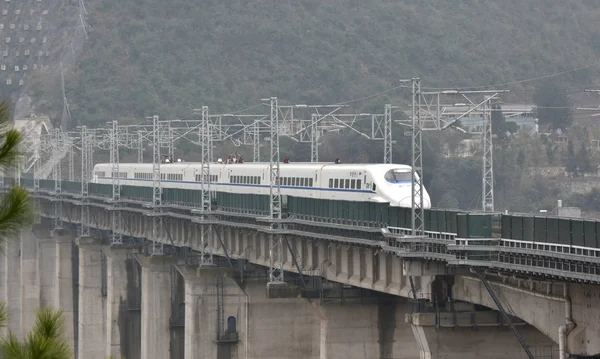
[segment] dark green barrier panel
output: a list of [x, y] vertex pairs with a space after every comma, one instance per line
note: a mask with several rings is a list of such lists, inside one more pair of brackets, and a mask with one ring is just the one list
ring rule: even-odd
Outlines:
[[390, 207], [392, 206], [388, 207], [389, 217], [388, 226], [393, 227], [398, 227], [399, 225], [399, 215], [400, 215], [399, 211], [399, 207]]
[[468, 234], [469, 238], [492, 238], [492, 214], [467, 214], [468, 222]]
[[380, 208], [381, 219], [379, 223], [387, 223], [389, 220], [387, 208], [389, 207], [389, 203], [384, 203], [386, 204], [382, 204]]
[[65, 192], [69, 193], [80, 194], [81, 192], [81, 182], [67, 181], [63, 181], [62, 184], [62, 191]]
[[458, 214], [457, 217], [457, 232], [456, 232], [459, 238], [469, 238], [468, 217], [468, 215], [464, 214]]
[[457, 219], [458, 211], [446, 211], [445, 218], [447, 225], [447, 232], [452, 233], [457, 233], [458, 229], [457, 225], [458, 225]]
[[501, 220], [501, 238], [507, 239], [511, 239], [512, 237], [511, 225], [512, 221], [511, 220], [511, 216], [507, 215], [502, 215]]
[[[34, 186], [34, 180], [31, 178], [22, 178], [20, 179], [21, 185], [22, 187], [27, 188], [31, 188], [31, 190]], [[7, 184], [10, 182], [6, 181], [5, 184]]]
[[[89, 195], [93, 196], [106, 197], [112, 197], [112, 186], [108, 184], [89, 183], [88, 190]], [[41, 185], [41, 180], [40, 182], [40, 187]]]
[[523, 218], [520, 216], [512, 216], [511, 219], [511, 239], [518, 240], [523, 240]]
[[591, 236], [591, 230], [590, 233], [590, 237], [586, 237], [586, 247], [595, 248], [599, 248], [600, 250], [600, 222], [595, 222], [595, 232], [596, 234], [594, 239], [594, 236]]
[[547, 234], [546, 238], [548, 243], [558, 243], [559, 241], [559, 231], [558, 227], [559, 223], [557, 218], [547, 218], [546, 221]]
[[534, 241], [543, 243], [547, 241], [547, 222], [546, 217], [535, 217], [534, 220]]
[[53, 190], [55, 189], [55, 183], [53, 180], [41, 179], [40, 178], [39, 183], [40, 189]]
[[429, 215], [428, 218], [428, 225], [431, 231], [440, 232], [440, 227], [438, 223], [438, 211], [436, 210], [430, 209], [432, 210], [428, 210]]
[[583, 246], [585, 245], [584, 236], [584, 222], [581, 220], [577, 220], [573, 219], [575, 220], [571, 220], [571, 239], [572, 245], [579, 246]]
[[571, 239], [571, 220], [567, 219], [558, 219], [558, 243], [566, 245], [570, 245], [572, 244]]
[[534, 232], [535, 221], [534, 217], [530, 216], [527, 216], [523, 217], [523, 239], [526, 241], [535, 241]]
[[583, 246], [587, 247], [596, 248], [597, 242], [597, 233], [596, 231], [597, 221], [593, 221], [587, 220], [588, 221], [584, 221], [584, 244]]
[[446, 222], [445, 213], [445, 211], [441, 210], [436, 210], [435, 215], [437, 224], [437, 228], [439, 232], [449, 232], [448, 230], [448, 226]]

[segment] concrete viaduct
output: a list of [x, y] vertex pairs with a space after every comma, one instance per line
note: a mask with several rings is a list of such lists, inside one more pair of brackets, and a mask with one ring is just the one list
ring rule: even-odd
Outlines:
[[[62, 308], [67, 318], [67, 334], [79, 358], [185, 358], [527, 358], [512, 330], [508, 328], [485, 284], [493, 287], [514, 324], [536, 358], [583, 357], [600, 354], [600, 286], [579, 280], [545, 278], [534, 269], [513, 272], [492, 270], [474, 271], [469, 265], [447, 265], [458, 256], [445, 253], [407, 254], [376, 239], [390, 231], [338, 222], [316, 222], [298, 217], [291, 220], [285, 235], [288, 248], [283, 256], [287, 285], [266, 286], [269, 263], [269, 225], [253, 214], [215, 211], [213, 219], [200, 223], [191, 209], [167, 205], [160, 215], [165, 226], [158, 240], [164, 244], [164, 252], [154, 256], [147, 240], [153, 237], [151, 210], [135, 202], [121, 209], [125, 225], [121, 229], [125, 244], [110, 245], [111, 215], [114, 208], [105, 198], [91, 198], [89, 205], [92, 231], [89, 237], [80, 237], [81, 199], [64, 194], [59, 198], [43, 191], [38, 194], [40, 222], [22, 233], [19, 241], [10, 241], [1, 260], [0, 288], [11, 313], [8, 329], [23, 337], [33, 326], [36, 308], [47, 306]], [[213, 226], [208, 246], [215, 256], [215, 266], [198, 267], [199, 233], [201, 225]], [[61, 201], [60, 226], [56, 225], [55, 201]]]

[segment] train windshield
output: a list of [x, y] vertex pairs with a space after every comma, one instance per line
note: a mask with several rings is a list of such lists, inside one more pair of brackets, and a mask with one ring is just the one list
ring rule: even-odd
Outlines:
[[385, 178], [388, 182], [395, 183], [410, 182], [412, 179], [412, 175], [410, 170], [404, 169], [394, 169], [389, 171], [385, 174]]

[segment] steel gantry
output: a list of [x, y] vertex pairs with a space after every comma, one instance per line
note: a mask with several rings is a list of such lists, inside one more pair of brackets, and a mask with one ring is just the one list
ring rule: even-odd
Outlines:
[[[207, 222], [210, 216], [212, 203], [211, 192], [210, 164], [212, 161], [212, 136], [211, 125], [207, 106], [202, 106], [201, 113], [201, 123], [199, 131], [199, 139], [201, 146], [201, 209], [200, 214], [202, 222]], [[211, 225], [207, 223], [200, 223], [201, 234], [200, 257], [200, 266], [213, 265], [213, 253], [212, 248], [210, 248], [212, 229]]]
[[89, 183], [92, 177], [93, 165], [93, 140], [87, 130], [87, 126], [82, 126], [81, 129], [81, 214], [80, 237], [90, 237], [90, 217], [88, 201], [89, 189]]
[[[55, 195], [57, 199], [54, 204], [55, 212], [54, 225], [54, 229], [62, 229], [62, 201], [59, 200], [62, 192], [62, 172], [61, 163], [60, 159], [54, 161], [53, 166], [53, 178], [55, 186], [54, 191]], [[63, 139], [62, 132], [58, 128], [54, 130], [53, 147], [53, 157], [58, 158], [61, 153], [63, 143]]]
[[[270, 97], [270, 154], [269, 158], [270, 186], [269, 188], [270, 198], [269, 204], [270, 208], [269, 212], [271, 221], [271, 228], [275, 230], [280, 229], [282, 214], [280, 185], [279, 130], [279, 110], [277, 97]], [[284, 283], [283, 256], [283, 237], [281, 233], [270, 234], [269, 265], [269, 284], [276, 283]]]
[[120, 210], [120, 203], [121, 199], [120, 190], [121, 187], [120, 182], [122, 175], [120, 168], [119, 147], [119, 130], [118, 121], [112, 121], [112, 129], [110, 133], [110, 162], [112, 165], [112, 203], [112, 223], [111, 244], [122, 244], [122, 214]]
[[161, 173], [161, 150], [160, 152], [161, 143], [160, 139], [161, 125], [158, 114], [152, 117], [153, 123], [152, 139], [153, 153], [153, 171], [152, 180], [153, 186], [152, 217], [153, 221], [152, 232], [152, 255], [159, 255], [163, 253], [163, 245], [161, 239], [163, 224], [163, 219], [161, 214], [162, 200]]
[[422, 133], [423, 125], [421, 121], [421, 87], [419, 78], [412, 78], [412, 141], [412, 189], [411, 193], [412, 199], [412, 210], [411, 228], [413, 236], [420, 236], [424, 235], [424, 229], [423, 212], [424, 202], [423, 196], [424, 194], [422, 165]]

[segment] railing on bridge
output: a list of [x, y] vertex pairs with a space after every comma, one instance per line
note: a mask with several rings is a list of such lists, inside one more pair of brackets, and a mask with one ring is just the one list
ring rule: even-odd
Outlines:
[[[411, 219], [410, 208], [391, 207], [387, 204], [349, 201], [327, 201], [323, 199], [287, 197], [284, 202], [284, 213], [283, 220], [290, 224], [290, 231], [313, 232], [312, 237], [344, 242], [346, 236], [349, 243], [379, 247], [405, 257], [441, 260], [453, 265], [487, 266], [509, 271], [530, 271], [547, 275], [587, 281], [600, 282], [600, 221], [549, 216], [468, 212], [464, 211], [432, 209], [425, 211], [425, 238], [411, 236], [410, 223]], [[264, 217], [268, 212], [268, 196], [251, 194], [244, 195], [219, 192], [215, 192], [213, 198], [215, 213], [227, 218], [236, 216], [257, 218]], [[185, 189], [162, 188], [163, 206], [190, 209], [200, 208], [202, 191]], [[121, 199], [125, 202], [144, 204], [152, 203], [152, 187], [122, 186]], [[89, 183], [89, 198], [107, 202], [112, 199], [112, 187], [108, 184]], [[62, 197], [77, 200], [81, 195], [81, 182], [62, 181]], [[39, 196], [54, 197], [54, 180], [39, 180]], [[33, 178], [21, 178], [21, 185], [33, 190]], [[5, 177], [5, 185], [11, 185], [15, 179]], [[356, 237], [363, 238], [358, 243]]]

